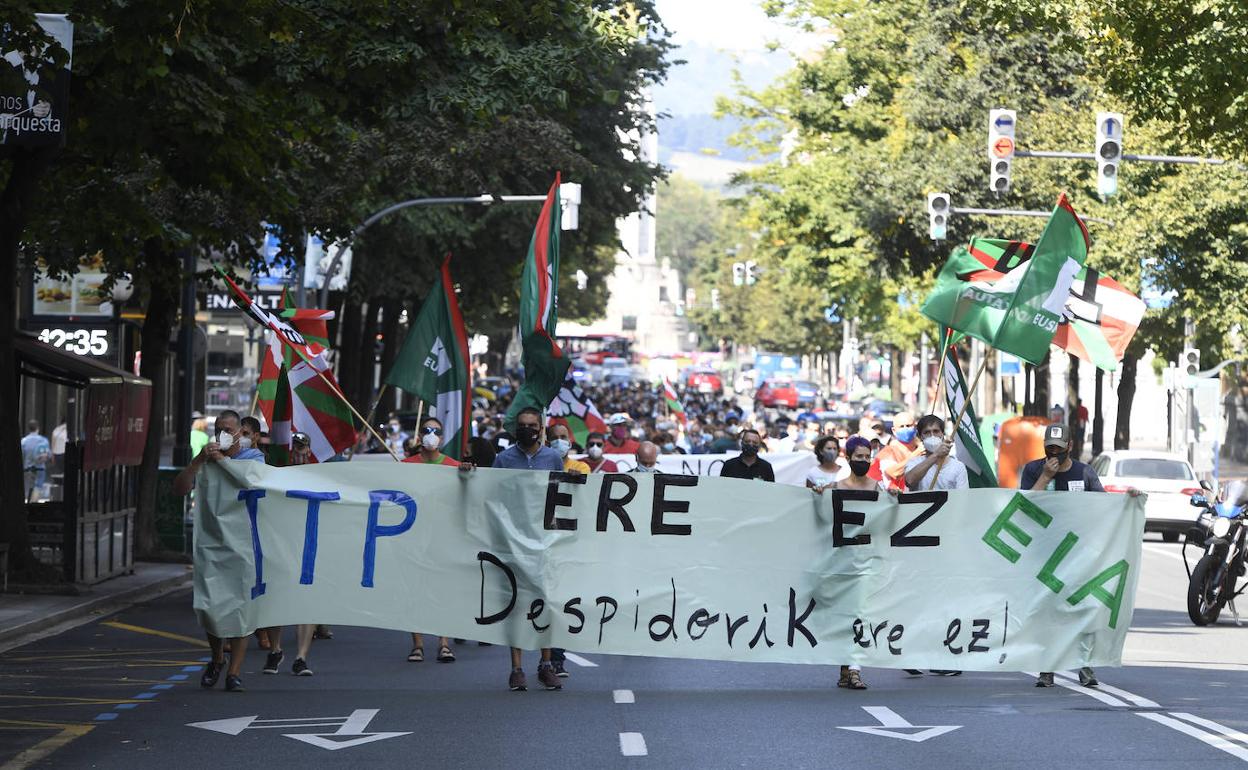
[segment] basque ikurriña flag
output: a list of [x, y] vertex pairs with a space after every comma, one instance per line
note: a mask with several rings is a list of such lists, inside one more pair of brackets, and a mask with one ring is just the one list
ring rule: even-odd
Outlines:
[[681, 424], [685, 424], [686, 420], [686, 414], [675, 388], [669, 379], [664, 374], [663, 379], [664, 399], [668, 409], [671, 413]]
[[455, 459], [461, 459], [465, 456], [469, 435], [465, 422], [471, 411], [471, 363], [467, 334], [449, 270], [450, 257], [449, 253], [442, 263], [440, 272], [410, 330], [385, 382], [415, 395], [433, 407], [433, 415], [443, 424], [442, 453]]
[[[269, 414], [265, 415], [270, 425], [271, 439], [274, 430], [286, 431], [285, 446], [289, 447], [289, 433], [295, 430], [309, 435], [311, 453], [318, 463], [326, 461], [354, 444], [355, 436], [350, 409], [334, 377], [321, 345], [309, 342], [297, 329], [285, 320], [271, 314], [258, 305], [217, 266], [217, 270], [233, 292], [236, 304], [266, 330], [267, 347], [265, 360], [262, 364], [262, 382], [266, 374], [274, 382]], [[278, 404], [288, 398], [289, 410]], [[286, 386], [282, 385], [282, 370], [285, 374]]]
[[560, 176], [557, 172], [537, 222], [522, 273], [519, 331], [522, 343], [522, 357], [525, 379], [507, 412], [506, 424], [513, 427], [518, 413], [525, 406], [543, 410], [559, 394], [570, 362], [555, 340], [557, 320], [557, 287], [559, 267], [559, 237], [561, 217], [560, 191]]

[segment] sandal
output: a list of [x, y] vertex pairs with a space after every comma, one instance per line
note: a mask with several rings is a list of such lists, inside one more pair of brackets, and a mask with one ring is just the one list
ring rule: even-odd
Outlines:
[[271, 649], [271, 641], [268, 633], [266, 629], [257, 629], [255, 635], [257, 638], [260, 649], [265, 650]]
[[416, 647], [412, 649], [407, 657], [407, 661], [416, 663], [423, 662], [424, 658], [423, 653], [423, 648]]
[[455, 662], [456, 659], [452, 651], [449, 646], [443, 645], [440, 649], [437, 658], [437, 662], [444, 663]]
[[869, 688], [862, 679], [859, 671], [853, 670], [849, 670], [847, 677], [847, 683], [845, 687], [852, 690], [865, 690]]

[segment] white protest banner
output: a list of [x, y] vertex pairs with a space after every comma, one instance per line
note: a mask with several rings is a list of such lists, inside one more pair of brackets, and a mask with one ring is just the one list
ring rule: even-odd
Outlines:
[[241, 636], [263, 626], [322, 623], [421, 631], [522, 647], [563, 647], [574, 651], [708, 659], [995, 671], [1044, 670], [1118, 664], [1134, 605], [1144, 517], [1143, 498], [1101, 493], [1031, 492], [997, 489], [923, 492], [899, 496], [848, 490], [822, 493], [767, 482], [657, 474], [572, 474], [485, 469], [468, 472], [417, 464], [342, 463], [274, 468], [252, 461], [224, 460], [200, 472], [195, 518], [195, 607], [206, 628], [219, 636]]

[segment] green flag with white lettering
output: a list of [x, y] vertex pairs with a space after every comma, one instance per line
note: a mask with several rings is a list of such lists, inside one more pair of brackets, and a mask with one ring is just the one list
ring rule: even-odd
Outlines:
[[1063, 193], [1028, 261], [994, 281], [978, 279], [985, 266], [964, 247], [956, 249], [938, 275], [936, 285], [921, 309], [922, 313], [938, 323], [977, 338], [999, 350], [1013, 354], [1038, 365], [1046, 354], [1056, 332], [1072, 284], [1086, 262], [1089, 238], [1086, 230]]
[[962, 422], [956, 426], [954, 439], [957, 458], [966, 466], [970, 488], [993, 488], [998, 485], [994, 469], [995, 463], [989, 457], [989, 451], [980, 443], [979, 422], [973, 406], [968, 401], [970, 397], [968, 386], [958, 359], [956, 345], [950, 344], [947, 348], [944, 361], [945, 373], [945, 396], [949, 413], [953, 417], [962, 413]]

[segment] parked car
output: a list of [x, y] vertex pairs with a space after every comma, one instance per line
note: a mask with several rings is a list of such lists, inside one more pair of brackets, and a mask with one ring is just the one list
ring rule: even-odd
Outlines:
[[716, 370], [708, 367], [700, 367], [689, 370], [686, 380], [686, 385], [689, 390], [701, 393], [718, 395], [723, 393], [724, 388], [722, 378]]
[[797, 385], [793, 380], [785, 378], [772, 378], [764, 381], [755, 394], [755, 400], [758, 405], [767, 408], [785, 407], [794, 408], [798, 407], [799, 397]]
[[820, 395], [819, 387], [813, 382], [799, 380], [795, 382], [795, 387], [797, 391], [798, 406], [808, 406], [813, 407]]
[[1131, 486], [1147, 493], [1145, 532], [1160, 532], [1165, 542], [1175, 542], [1194, 525], [1202, 509], [1190, 505], [1191, 494], [1205, 494], [1190, 464], [1182, 457], [1172, 453], [1131, 450], [1116, 450], [1103, 453], [1093, 460], [1092, 464], [1107, 492], [1126, 493]]

